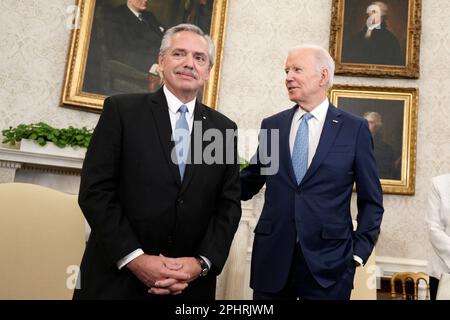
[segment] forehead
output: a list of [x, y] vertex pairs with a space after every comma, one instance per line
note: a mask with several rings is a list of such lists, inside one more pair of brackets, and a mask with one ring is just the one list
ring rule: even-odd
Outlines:
[[367, 13], [376, 12], [380, 12], [380, 7], [378, 5], [372, 4], [373, 5], [369, 5], [367, 9]]
[[172, 37], [170, 43], [170, 49], [174, 50], [175, 49], [180, 49], [198, 52], [202, 52], [207, 53], [208, 51], [208, 44], [206, 40], [201, 36], [195, 33], [188, 31], [180, 31], [182, 32], [175, 33]]
[[290, 52], [288, 55], [286, 62], [286, 65], [305, 65], [311, 63], [313, 58], [313, 53], [312, 49], [306, 48], [301, 48], [303, 49], [298, 49]]

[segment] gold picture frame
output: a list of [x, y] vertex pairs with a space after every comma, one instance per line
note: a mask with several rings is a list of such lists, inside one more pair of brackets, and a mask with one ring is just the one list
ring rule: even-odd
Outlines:
[[410, 195], [415, 194], [416, 150], [417, 138], [418, 88], [402, 88], [343, 85], [334, 85], [329, 94], [331, 102], [337, 107], [368, 119], [370, 129], [374, 139], [374, 151], [382, 187], [384, 193]]
[[[93, 36], [93, 25], [99, 21], [96, 11], [101, 0], [77, 0], [76, 5], [78, 9], [78, 13], [75, 25], [79, 26], [72, 29], [71, 42], [68, 57], [65, 78], [62, 92], [61, 103], [62, 106], [70, 106], [91, 111], [101, 111], [103, 104], [105, 98], [110, 95], [106, 90], [86, 90], [86, 79], [91, 79], [91, 76], [87, 76], [87, 73], [105, 77], [104, 72], [91, 72], [87, 67], [90, 47], [98, 41], [102, 39], [103, 35], [101, 32], [97, 32]], [[218, 92], [223, 51], [224, 35], [227, 14], [228, 0], [210, 0], [211, 9], [210, 24], [210, 35], [215, 45], [216, 50], [215, 55], [215, 63], [211, 71], [209, 79], [203, 88], [202, 99], [203, 103], [215, 108], [218, 101]], [[166, 6], [168, 2], [164, 0], [148, 2], [158, 8]], [[187, 20], [168, 20], [166, 24], [167, 28]], [[123, 0], [103, 0], [103, 3], [122, 4], [127, 2]], [[168, 10], [166, 7], [166, 16], [173, 16], [177, 10]], [[181, 7], [186, 1], [180, 1], [177, 5]], [[89, 65], [97, 66], [99, 63], [93, 63]], [[103, 59], [102, 55], [96, 55], [101, 57], [96, 59]], [[156, 11], [154, 15], [158, 18]], [[103, 11], [99, 10], [99, 14]]]
[[[332, 5], [329, 48], [329, 52], [336, 62], [336, 74], [356, 76], [370, 76], [400, 78], [419, 78], [420, 69], [419, 64], [421, 21], [421, 0], [385, 0], [380, 3], [369, 0], [333, 0]], [[380, 17], [375, 19], [378, 10]], [[379, 3], [375, 6], [370, 6], [374, 3]]]

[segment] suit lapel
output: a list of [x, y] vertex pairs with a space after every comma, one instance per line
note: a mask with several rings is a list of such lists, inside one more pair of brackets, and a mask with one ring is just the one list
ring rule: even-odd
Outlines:
[[287, 112], [280, 125], [280, 158], [281, 162], [280, 165], [280, 169], [286, 168], [287, 170], [281, 171], [285, 177], [286, 180], [292, 184], [292, 187], [296, 188], [297, 184], [293, 167], [292, 162], [292, 158], [289, 145], [291, 125], [294, 114], [298, 107], [298, 105], [296, 105]]
[[172, 136], [172, 132], [167, 102], [163, 92], [162, 88], [154, 94], [149, 96], [149, 102], [154, 119], [162, 149], [173, 176], [176, 181], [178, 185], [181, 185], [181, 180], [177, 164], [173, 162], [171, 157], [171, 153], [175, 145]]
[[[198, 167], [203, 161], [202, 155], [203, 156], [204, 145], [203, 136], [204, 132], [208, 129], [207, 124], [207, 120], [205, 107], [200, 103], [196, 100], [196, 105], [194, 111], [194, 121], [192, 130], [191, 135], [191, 139], [188, 158], [190, 160], [187, 164], [183, 180], [181, 187], [180, 193], [183, 193], [189, 185], [198, 169]], [[200, 155], [200, 159], [196, 159], [199, 157]], [[201, 127], [198, 125], [201, 124]]]
[[340, 118], [341, 112], [331, 104], [329, 104], [328, 111], [325, 120], [319, 143], [316, 152], [308, 169], [301, 183], [304, 184], [315, 172], [317, 170], [327, 154], [332, 145], [333, 145], [342, 124], [342, 120]]

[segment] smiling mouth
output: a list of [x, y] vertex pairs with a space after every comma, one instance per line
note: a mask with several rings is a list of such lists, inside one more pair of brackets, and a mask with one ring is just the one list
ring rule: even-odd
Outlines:
[[196, 76], [194, 74], [179, 72], [176, 73], [176, 74], [185, 78], [197, 79], [196, 78]]

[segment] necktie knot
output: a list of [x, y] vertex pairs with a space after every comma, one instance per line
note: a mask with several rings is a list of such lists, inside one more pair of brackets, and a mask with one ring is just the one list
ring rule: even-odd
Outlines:
[[305, 113], [302, 118], [303, 119], [306, 121], [311, 120], [309, 119], [313, 118], [313, 115], [310, 113]]
[[181, 105], [178, 110], [179, 113], [180, 111], [181, 115], [185, 114], [188, 110], [187, 106], [185, 105]]

